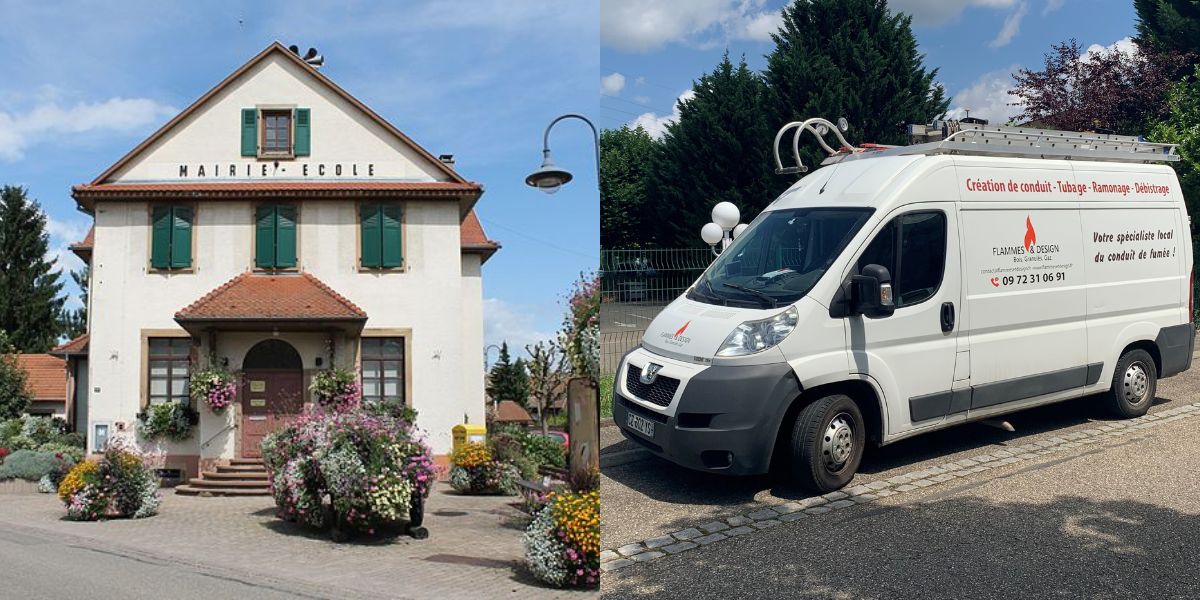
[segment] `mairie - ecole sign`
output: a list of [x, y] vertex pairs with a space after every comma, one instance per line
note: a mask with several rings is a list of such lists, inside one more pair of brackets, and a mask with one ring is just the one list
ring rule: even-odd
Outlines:
[[179, 179], [260, 178], [311, 178], [334, 177], [370, 178], [375, 176], [375, 163], [336, 163], [286, 162], [272, 161], [268, 162], [244, 163], [180, 164], [177, 171]]

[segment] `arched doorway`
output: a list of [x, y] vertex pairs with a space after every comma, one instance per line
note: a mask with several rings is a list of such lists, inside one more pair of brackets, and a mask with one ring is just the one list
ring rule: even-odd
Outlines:
[[248, 351], [242, 363], [241, 426], [241, 455], [245, 458], [261, 458], [261, 442], [264, 437], [301, 412], [304, 401], [303, 376], [303, 364], [299, 352], [288, 342], [278, 339], [267, 339], [257, 343]]

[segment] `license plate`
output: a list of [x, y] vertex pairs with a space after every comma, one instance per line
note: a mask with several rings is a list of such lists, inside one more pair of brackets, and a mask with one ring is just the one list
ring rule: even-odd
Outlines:
[[631, 412], [627, 414], [627, 425], [632, 429], [649, 437], [653, 438], [655, 426], [654, 422]]

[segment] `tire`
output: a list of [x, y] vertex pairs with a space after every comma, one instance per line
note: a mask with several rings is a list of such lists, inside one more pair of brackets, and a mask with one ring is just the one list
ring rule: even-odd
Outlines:
[[866, 431], [862, 414], [854, 400], [844, 394], [835, 394], [820, 398], [801, 409], [794, 422], [791, 438], [791, 474], [802, 487], [822, 493], [827, 493], [841, 488], [851, 481], [860, 464], [866, 441]]
[[1117, 416], [1123, 418], [1132, 418], [1144, 415], [1152, 404], [1156, 394], [1157, 374], [1155, 363], [1150, 354], [1144, 350], [1134, 349], [1123, 354], [1117, 364], [1110, 389], [1106, 394], [1110, 410]]

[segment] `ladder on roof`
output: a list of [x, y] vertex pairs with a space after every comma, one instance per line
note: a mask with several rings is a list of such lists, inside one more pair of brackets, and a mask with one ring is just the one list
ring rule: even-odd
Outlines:
[[[888, 146], [867, 144], [857, 147], [850, 145], [841, 134], [848, 128], [843, 118], [836, 124], [822, 118], [811, 118], [806, 120], [788, 123], [779, 130], [775, 138], [774, 151], [777, 174], [805, 173], [808, 169], [799, 157], [799, 139], [805, 131], [811, 133], [830, 156], [823, 161], [824, 165], [848, 159], [860, 159], [880, 156], [948, 154], [1143, 163], [1179, 161], [1175, 144], [1153, 143], [1134, 136], [999, 126], [950, 120], [927, 125], [909, 125], [910, 146]], [[794, 166], [783, 167], [779, 151], [779, 143], [786, 132], [795, 127], [792, 143]], [[826, 142], [825, 136], [832, 132], [840, 145], [836, 150]]]

